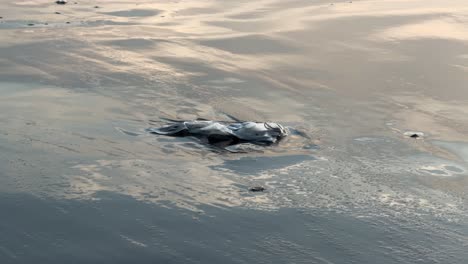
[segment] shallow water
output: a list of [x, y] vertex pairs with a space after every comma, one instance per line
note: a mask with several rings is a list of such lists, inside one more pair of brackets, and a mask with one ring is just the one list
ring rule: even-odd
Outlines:
[[[464, 1], [329, 1], [146, 1], [72, 2], [58, 6], [51, 1], [1, 1], [0, 7], [0, 207], [5, 212], [0, 222], [0, 263], [62, 263], [70, 260], [75, 263], [253, 263], [465, 263], [468, 256], [467, 188], [468, 184], [468, 41], [468, 7]], [[242, 120], [279, 122], [298, 131], [278, 146], [264, 148], [247, 146], [238, 153], [218, 152], [191, 138], [160, 137], [146, 133], [145, 129], [163, 124], [162, 118], [230, 120], [231, 116]], [[422, 137], [415, 139], [404, 136], [407, 131], [424, 132]], [[251, 186], [264, 186], [266, 192], [248, 192]]]

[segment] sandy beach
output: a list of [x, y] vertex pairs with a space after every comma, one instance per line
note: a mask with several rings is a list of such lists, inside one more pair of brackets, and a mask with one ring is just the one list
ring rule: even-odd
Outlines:
[[[217, 0], [131, 1], [69, 1], [64, 5], [42, 0], [0, 1], [0, 211], [0, 263], [337, 263], [425, 263], [466, 263], [468, 239], [468, 5], [465, 0], [369, 0], [339, 1], [317, 0], [270, 0], [248, 1]], [[217, 151], [196, 139], [152, 135], [146, 129], [165, 125], [166, 119], [189, 120], [197, 119], [277, 122], [297, 132], [271, 147], [248, 147], [240, 153]], [[260, 185], [265, 191], [251, 192], [249, 188]]]

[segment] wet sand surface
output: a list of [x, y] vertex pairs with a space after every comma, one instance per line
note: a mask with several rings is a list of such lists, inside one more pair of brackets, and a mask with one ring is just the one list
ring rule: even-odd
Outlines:
[[[1, 1], [0, 6], [0, 210], [0, 263], [421, 263], [465, 263], [468, 258], [468, 86], [468, 6], [464, 0], [442, 1], [409, 0], [355, 1], [229, 1], [211, 0], [193, 1], [70, 1], [65, 5], [57, 5], [52, 1]], [[190, 138], [175, 138], [150, 135], [144, 129], [165, 124], [161, 118], [230, 120], [230, 116], [243, 120], [279, 122], [298, 131], [277, 146], [267, 148], [248, 146], [239, 153], [219, 151]], [[265, 192], [248, 192], [253, 185], [266, 187]], [[410, 138], [407, 131], [423, 132], [419, 138]]]

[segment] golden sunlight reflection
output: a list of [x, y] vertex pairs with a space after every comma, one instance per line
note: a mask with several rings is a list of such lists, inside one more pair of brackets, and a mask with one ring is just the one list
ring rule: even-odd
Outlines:
[[460, 21], [456, 19], [438, 19], [434, 20], [429, 20], [414, 24], [409, 24], [398, 27], [388, 29], [376, 35], [376, 38], [380, 38], [386, 40], [408, 40], [426, 38], [442, 39], [464, 41], [468, 41], [468, 29], [466, 26], [467, 21]]
[[[453, 162], [463, 162], [453, 150], [435, 145], [434, 140], [449, 142], [467, 142], [467, 28], [468, 6], [465, 0], [441, 1], [414, 0], [296, 1], [271, 0], [249, 1], [190, 0], [184, 1], [101, 1], [96, 9], [96, 1], [84, 0], [62, 5], [43, 0], [3, 1], [0, 6], [7, 11], [0, 23], [0, 94], [1, 140], [18, 152], [30, 150], [41, 154], [30, 155], [32, 167], [10, 166], [8, 170], [26, 175], [36, 171], [33, 165], [60, 158], [53, 168], [45, 168], [41, 178], [8, 179], [18, 190], [73, 199], [96, 199], [101, 191], [115, 192], [153, 203], [169, 202], [194, 211], [203, 205], [231, 207], [245, 205], [262, 208], [298, 207], [328, 207], [345, 208], [350, 204], [357, 207], [375, 203], [408, 211], [421, 207], [443, 211], [448, 198], [437, 194], [438, 189], [446, 188], [460, 173], [448, 173], [418, 198], [410, 190], [396, 188], [400, 175], [433, 176]], [[163, 125], [163, 117], [178, 119], [206, 118], [216, 120], [246, 120], [279, 122], [299, 130], [279, 147], [236, 156], [212, 151], [197, 140], [155, 137], [144, 132], [147, 127]], [[406, 148], [431, 154], [427, 162], [413, 164], [414, 155], [401, 156], [397, 150]], [[422, 131], [428, 138], [410, 141], [401, 135], [407, 130]], [[248, 193], [248, 187], [260, 183], [270, 191], [256, 195]], [[246, 177], [234, 169], [253, 161]], [[257, 155], [266, 158], [264, 168], [258, 165]], [[281, 164], [287, 160], [283, 168], [268, 168], [270, 164]], [[364, 149], [373, 142], [387, 142]], [[290, 163], [291, 155], [301, 160]], [[380, 184], [374, 177], [383, 177]], [[57, 181], [62, 188], [53, 188]]]

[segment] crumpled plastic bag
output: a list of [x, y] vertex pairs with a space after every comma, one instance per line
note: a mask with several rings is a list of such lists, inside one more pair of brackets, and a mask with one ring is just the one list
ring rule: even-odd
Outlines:
[[196, 120], [192, 121], [185, 121], [175, 122], [159, 128], [149, 128], [148, 131], [154, 134], [179, 137], [193, 136], [205, 140], [210, 144], [220, 146], [227, 146], [244, 143], [249, 143], [257, 145], [267, 146], [277, 143], [289, 134], [288, 129], [277, 123], [265, 122], [266, 123], [256, 122], [227, 122], [217, 121]]

